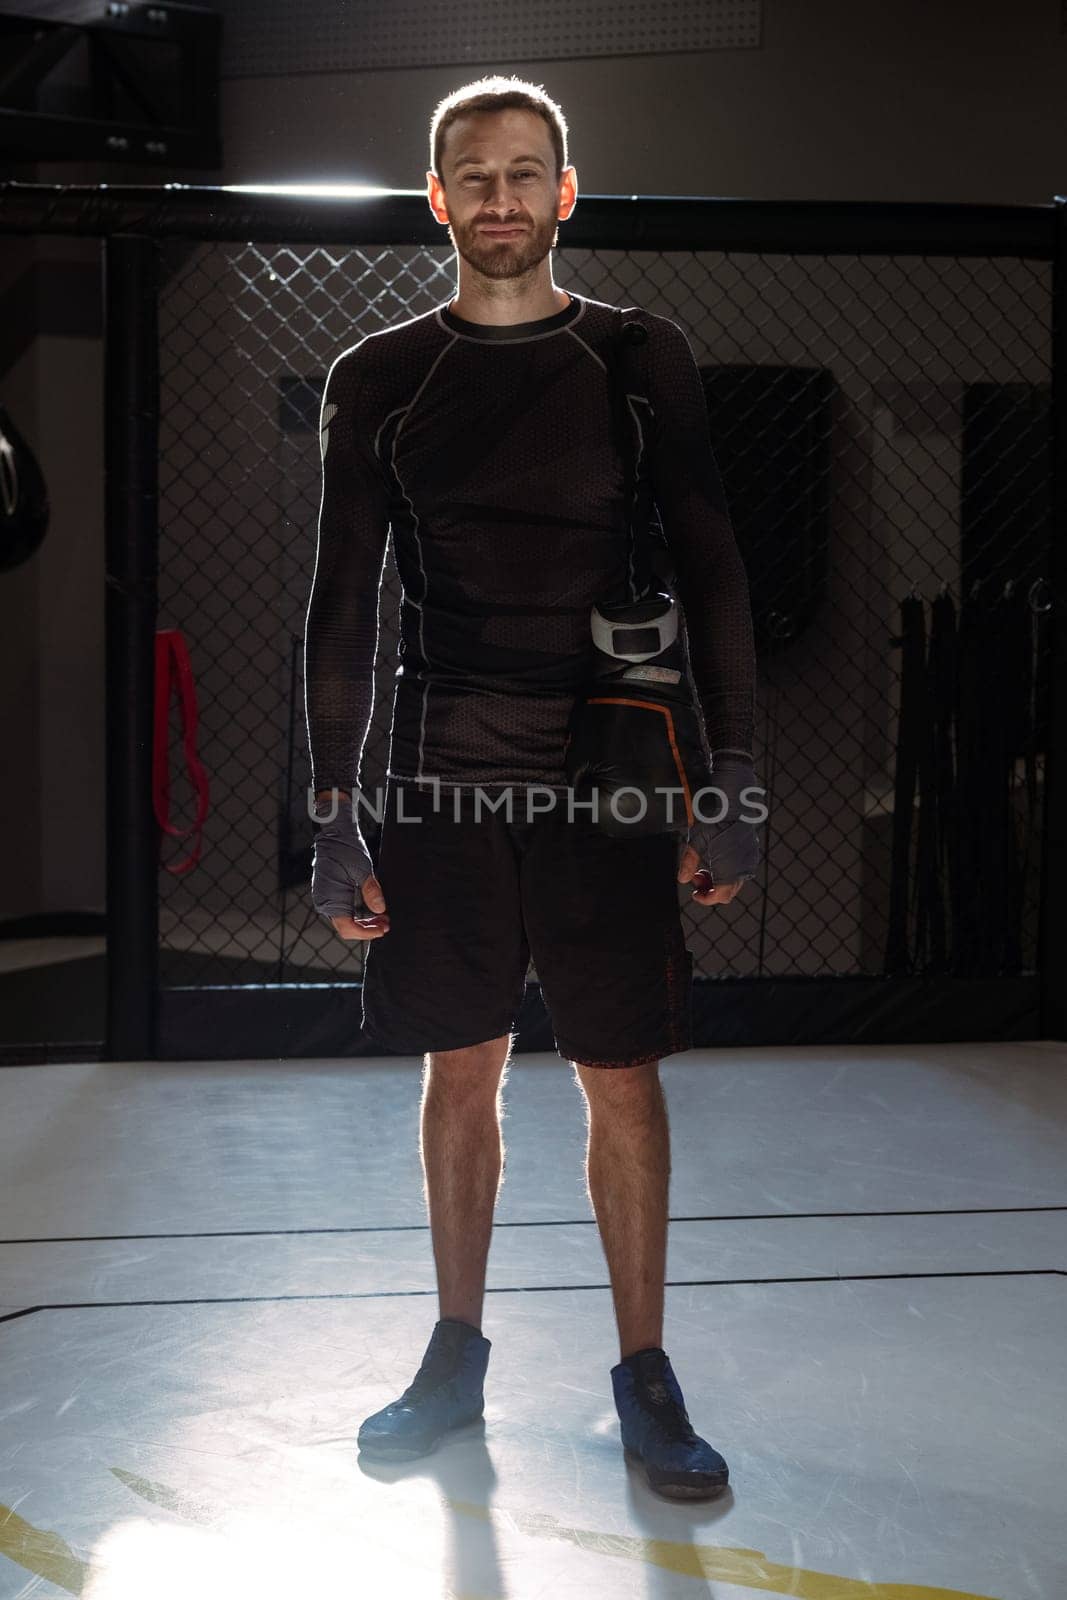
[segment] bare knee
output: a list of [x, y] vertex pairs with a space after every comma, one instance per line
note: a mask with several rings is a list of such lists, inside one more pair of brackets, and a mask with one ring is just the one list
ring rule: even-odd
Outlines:
[[590, 1114], [646, 1116], [658, 1112], [664, 1104], [658, 1060], [631, 1067], [609, 1068], [590, 1067], [574, 1062], [576, 1076], [585, 1095]]
[[510, 1033], [499, 1037], [455, 1050], [427, 1052], [425, 1058], [425, 1083], [427, 1091], [441, 1089], [450, 1094], [495, 1094], [500, 1086], [503, 1070], [509, 1057], [512, 1040]]

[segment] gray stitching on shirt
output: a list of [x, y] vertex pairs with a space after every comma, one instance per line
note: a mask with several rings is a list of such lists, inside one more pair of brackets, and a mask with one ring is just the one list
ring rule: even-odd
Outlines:
[[[453, 336], [431, 364], [422, 382], [406, 407], [400, 408], [404, 413], [393, 435], [390, 465], [399, 488], [410, 509], [413, 522], [413, 531], [419, 567], [424, 583], [422, 601], [426, 600], [428, 589], [428, 579], [422, 557], [422, 545], [419, 533], [419, 521], [412, 499], [404, 487], [396, 465], [396, 450], [400, 434], [412, 409], [425, 389], [440, 362], [456, 342]], [[429, 689], [431, 682], [427, 678], [424, 682], [422, 711], [420, 719], [419, 768], [421, 774], [423, 762]], [[419, 626], [420, 648], [424, 662], [428, 664], [425, 641], [424, 614], [422, 606], [411, 601], [419, 613]], [[405, 591], [405, 602], [409, 599]]]
[[[457, 331], [444, 321], [442, 314], [444, 307], [436, 307], [434, 316], [442, 330], [453, 339], [458, 339], [478, 344], [492, 344], [497, 343], [520, 344], [536, 341], [570, 331], [584, 316], [587, 302], [581, 297], [574, 295], [571, 302], [578, 301], [579, 308], [572, 321], [563, 326], [541, 333], [507, 339], [499, 338], [482, 338]], [[563, 310], [571, 310], [569, 305]]]

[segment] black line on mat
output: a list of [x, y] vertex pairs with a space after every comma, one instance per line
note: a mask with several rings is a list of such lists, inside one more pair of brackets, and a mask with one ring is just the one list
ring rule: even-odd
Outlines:
[[[389, 1290], [323, 1294], [208, 1297], [100, 1302], [44, 1303], [0, 1315], [0, 1323], [7, 1323], [41, 1311], [59, 1310], [226, 1305], [326, 1301], [346, 1301], [436, 1296], [439, 1290], [433, 1289]], [[765, 1286], [785, 1284], [972, 1278], [982, 1279], [1025, 1276], [1066, 1276], [1064, 1269], [1005, 1269], [999, 1270], [947, 1272], [816, 1275], [795, 1277], [741, 1278], [698, 1280], [667, 1280], [665, 1287], [726, 1286]], [[571, 1292], [610, 1290], [610, 1283], [591, 1284], [554, 1284], [486, 1287], [486, 1295], [524, 1293]]]
[[[353, 1225], [344, 1227], [205, 1230], [181, 1232], [132, 1233], [77, 1236], [52, 1236], [0, 1239], [0, 1247], [7, 1245], [210, 1238], [275, 1237], [334, 1235], [420, 1231], [429, 1231], [429, 1223], [383, 1225]], [[670, 1217], [670, 1222], [730, 1222], [768, 1220], [862, 1219], [884, 1217], [977, 1215], [986, 1216], [1067, 1211], [1067, 1205], [939, 1208], [874, 1211], [834, 1211], [803, 1213], [718, 1214]], [[494, 1229], [545, 1227], [594, 1226], [595, 1217], [566, 1219], [494, 1221]]]

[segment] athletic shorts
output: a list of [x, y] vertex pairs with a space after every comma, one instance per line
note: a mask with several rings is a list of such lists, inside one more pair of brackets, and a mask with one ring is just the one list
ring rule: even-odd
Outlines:
[[567, 793], [556, 793], [554, 809], [528, 818], [526, 790], [515, 785], [511, 821], [503, 810], [475, 815], [476, 794], [492, 792], [428, 787], [391, 778], [385, 784], [376, 868], [390, 920], [390, 932], [366, 943], [363, 988], [363, 1029], [370, 1039], [399, 1054], [460, 1049], [515, 1032], [531, 955], [560, 1056], [580, 1064], [607, 1068], [639, 1065], [691, 1048], [692, 956], [685, 945], [677, 886], [678, 838], [672, 834], [616, 839], [604, 833], [580, 809], [568, 820]]

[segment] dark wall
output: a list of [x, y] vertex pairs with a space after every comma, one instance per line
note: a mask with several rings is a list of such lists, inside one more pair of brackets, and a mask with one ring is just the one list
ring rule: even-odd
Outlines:
[[[757, 44], [665, 54], [568, 58], [567, 40], [559, 39], [559, 59], [469, 59], [465, 65], [335, 71], [314, 70], [247, 77], [233, 60], [221, 92], [225, 169], [218, 174], [70, 164], [0, 166], [1, 175], [42, 182], [358, 182], [424, 190], [429, 116], [441, 95], [486, 71], [509, 71], [543, 84], [567, 112], [580, 191], [814, 199], [918, 200], [1046, 204], [1067, 188], [1067, 126], [1061, 114], [1067, 42], [1056, 0], [1002, 6], [922, 3], [854, 7], [841, 0], [814, 0], [803, 8], [772, 0], [763, 6]], [[0, 916], [104, 906], [102, 398], [98, 246], [93, 240], [42, 239], [4, 242], [0, 258], [0, 393], [37, 452], [49, 480], [54, 514], [45, 546], [24, 568], [1, 576], [0, 666], [9, 775], [0, 790], [0, 834], [10, 845], [0, 898]], [[279, 62], [285, 58], [283, 12], [270, 9]], [[248, 10], [227, 5], [235, 38]], [[731, 360], [745, 359], [743, 340], [731, 333]]]

